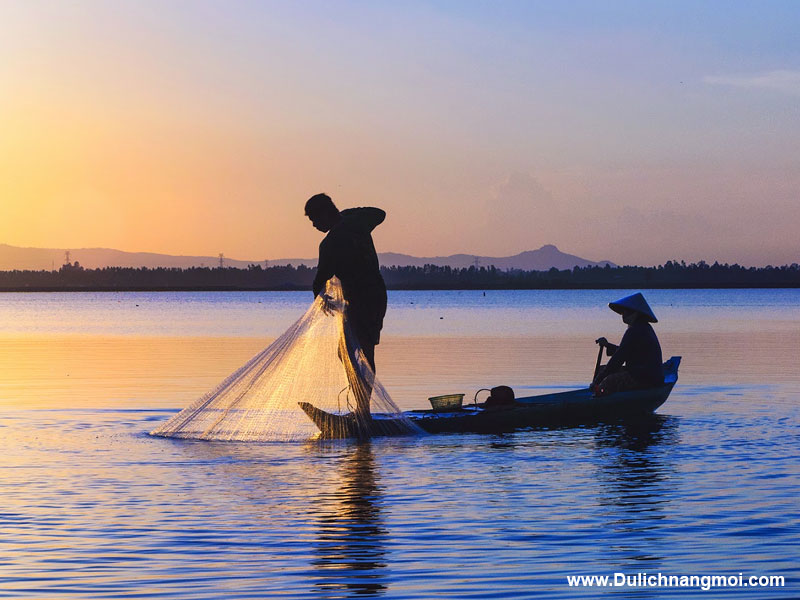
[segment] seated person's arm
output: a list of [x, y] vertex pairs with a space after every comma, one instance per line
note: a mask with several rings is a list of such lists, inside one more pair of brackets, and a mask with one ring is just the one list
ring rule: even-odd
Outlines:
[[616, 345], [609, 342], [605, 337], [601, 337], [596, 340], [596, 343], [600, 345], [605, 348], [607, 357], [610, 357], [614, 355], [620, 347]]
[[628, 330], [623, 337], [619, 346], [610, 343], [604, 338], [600, 338], [597, 342], [606, 346], [607, 354], [611, 357], [609, 361], [605, 366], [598, 374], [594, 381], [595, 384], [612, 373], [620, 370], [627, 358], [628, 350], [628, 344], [626, 344], [626, 337], [628, 337]]

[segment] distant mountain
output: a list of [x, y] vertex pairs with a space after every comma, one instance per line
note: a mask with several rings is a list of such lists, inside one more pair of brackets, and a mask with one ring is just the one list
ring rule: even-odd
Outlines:
[[[219, 256], [180, 256], [152, 253], [137, 253], [101, 248], [69, 249], [70, 262], [78, 261], [82, 267], [91, 269], [109, 266], [130, 267], [172, 267], [179, 268], [202, 267], [219, 267]], [[0, 244], [0, 270], [45, 270], [58, 269], [66, 260], [66, 249], [23, 248]], [[269, 265], [284, 265], [288, 264], [312, 266], [316, 265], [316, 259], [283, 259], [279, 261], [269, 261]], [[223, 264], [230, 267], [245, 268], [251, 264], [260, 263], [263, 267], [264, 261], [249, 261], [224, 258]]]
[[[440, 257], [419, 257], [395, 253], [380, 253], [379, 258], [382, 266], [422, 266], [429, 264], [459, 268], [467, 268], [474, 265], [486, 267], [493, 266], [502, 270], [512, 269], [529, 270], [570, 269], [576, 266], [617, 266], [608, 261], [595, 262], [562, 252], [553, 245], [546, 245], [538, 249], [507, 257], [490, 257], [462, 254]], [[135, 253], [103, 248], [69, 249], [70, 262], [78, 261], [84, 268], [100, 268], [108, 266], [133, 267], [174, 267], [178, 268], [201, 267], [217, 267], [220, 261], [219, 256], [179, 256], [151, 253]], [[24, 248], [0, 244], [0, 270], [47, 270], [58, 269], [66, 260], [66, 249]], [[288, 258], [267, 261], [269, 265], [316, 266], [316, 259]], [[264, 264], [264, 261], [249, 261], [224, 258], [222, 263], [227, 267], [244, 268], [251, 264]]]
[[429, 264], [440, 266], [450, 266], [456, 268], [467, 268], [474, 265], [486, 267], [493, 266], [502, 270], [514, 269], [525, 270], [548, 270], [554, 267], [560, 270], [576, 267], [615, 265], [609, 261], [592, 261], [573, 255], [561, 252], [556, 246], [548, 244], [536, 250], [526, 251], [509, 257], [491, 257], [463, 254], [459, 254], [442, 257], [416, 257], [403, 254], [389, 253], [379, 254], [381, 265], [386, 266], [422, 266]]

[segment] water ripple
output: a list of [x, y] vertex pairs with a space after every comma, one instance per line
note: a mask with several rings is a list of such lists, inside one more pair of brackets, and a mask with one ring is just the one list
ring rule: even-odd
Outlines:
[[[635, 424], [610, 424], [576, 429], [534, 430], [499, 436], [449, 435], [355, 443], [245, 444], [163, 440], [142, 435], [163, 412], [132, 411], [20, 411], [6, 421], [2, 479], [4, 506], [0, 518], [1, 597], [140, 598], [215, 598], [223, 588], [227, 598], [350, 598], [354, 597], [571, 598], [576, 590], [566, 587], [565, 575], [647, 571], [674, 574], [778, 573], [798, 577], [797, 442], [796, 421], [784, 415], [758, 415], [744, 422], [735, 414], [663, 416]], [[615, 596], [652, 598], [677, 595], [676, 590], [619, 589]], [[764, 590], [736, 589], [740, 598], [768, 597]]]

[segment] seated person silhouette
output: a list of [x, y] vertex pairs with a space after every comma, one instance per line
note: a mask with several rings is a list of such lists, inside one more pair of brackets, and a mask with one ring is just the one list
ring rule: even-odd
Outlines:
[[606, 395], [614, 392], [655, 387], [663, 384], [662, 355], [660, 344], [651, 323], [656, 323], [657, 319], [641, 293], [637, 293], [608, 304], [610, 308], [621, 315], [627, 329], [618, 346], [611, 343], [603, 336], [595, 341], [604, 349], [611, 360], [596, 374], [591, 387], [596, 395]]

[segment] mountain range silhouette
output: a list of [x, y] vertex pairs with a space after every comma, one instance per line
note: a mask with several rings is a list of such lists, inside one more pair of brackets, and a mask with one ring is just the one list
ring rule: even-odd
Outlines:
[[[514, 269], [529, 270], [570, 269], [574, 267], [617, 265], [607, 260], [593, 261], [560, 251], [555, 245], [547, 244], [536, 250], [525, 251], [512, 256], [494, 257], [466, 254], [457, 254], [448, 256], [422, 257], [390, 252], [378, 253], [381, 266], [423, 266], [427, 264], [457, 268], [494, 266], [502, 270]], [[69, 261], [78, 262], [85, 268], [101, 268], [109, 266], [130, 267], [172, 267], [179, 268], [202, 267], [219, 267], [220, 256], [181, 256], [153, 253], [131, 252], [102, 248], [69, 249]], [[65, 263], [67, 249], [45, 248], [29, 248], [0, 244], [0, 270], [53, 270]], [[302, 258], [268, 259], [268, 266], [291, 265], [316, 266], [316, 259]], [[265, 260], [244, 260], [223, 258], [223, 266], [245, 268], [251, 264], [264, 264]]]

